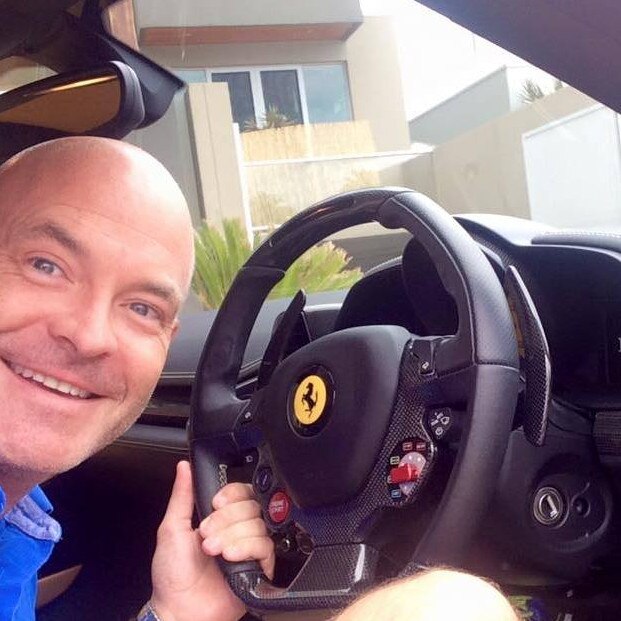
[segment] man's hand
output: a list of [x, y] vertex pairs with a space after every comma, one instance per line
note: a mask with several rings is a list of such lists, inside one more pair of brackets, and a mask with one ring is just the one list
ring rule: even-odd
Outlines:
[[215, 511], [199, 525], [199, 529], [193, 529], [191, 522], [194, 505], [190, 465], [185, 461], [178, 463], [176, 477], [166, 514], [158, 530], [157, 545], [152, 564], [153, 593], [150, 602], [162, 621], [237, 621], [245, 612], [245, 606], [231, 592], [213, 557], [220, 554], [229, 561], [257, 559], [267, 575], [272, 576], [274, 565], [274, 550], [250, 486], [237, 483], [225, 486], [214, 498], [213, 503]]

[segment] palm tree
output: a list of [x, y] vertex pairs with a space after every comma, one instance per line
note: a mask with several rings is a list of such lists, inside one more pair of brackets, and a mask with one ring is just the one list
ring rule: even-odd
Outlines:
[[275, 106], [270, 105], [258, 123], [254, 120], [249, 120], [244, 123], [243, 131], [254, 131], [266, 129], [274, 129], [294, 125], [295, 123], [290, 119]]
[[545, 97], [545, 94], [540, 86], [534, 81], [530, 79], [528, 79], [523, 82], [521, 94], [520, 97], [523, 103], [527, 104], [532, 103], [537, 100]]

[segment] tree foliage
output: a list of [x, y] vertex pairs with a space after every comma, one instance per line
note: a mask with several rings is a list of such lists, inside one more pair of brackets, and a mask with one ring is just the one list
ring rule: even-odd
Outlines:
[[530, 79], [526, 79], [523, 84], [521, 93], [520, 97], [523, 103], [532, 103], [538, 99], [542, 99], [545, 95], [544, 91], [537, 83]]
[[[523, 103], [528, 104], [543, 98], [550, 93], [549, 92], [545, 92], [539, 84], [533, 80], [528, 79], [523, 82], [520, 97]], [[551, 92], [555, 92], [561, 90], [565, 85], [560, 79], [556, 78], [553, 83]]]
[[[192, 283], [193, 288], [205, 309], [214, 309], [220, 306], [237, 273], [253, 252], [243, 225], [239, 220], [224, 220], [222, 230], [205, 223], [195, 232], [195, 243], [196, 265]], [[332, 242], [326, 242], [312, 248], [293, 263], [283, 278], [270, 293], [269, 298], [292, 297], [302, 288], [308, 293], [349, 288], [362, 277], [362, 271], [358, 269], [346, 269], [350, 259], [344, 250], [335, 246]]]
[[205, 308], [215, 308], [219, 307], [235, 276], [250, 255], [252, 250], [241, 222], [237, 220], [224, 220], [221, 231], [205, 222], [195, 233], [195, 268], [192, 284], [194, 290]]
[[269, 129], [276, 129], [289, 126], [294, 125], [294, 121], [290, 119], [275, 106], [270, 105], [263, 116], [260, 118], [258, 123], [253, 120], [249, 120], [244, 123], [243, 130], [248, 132]]

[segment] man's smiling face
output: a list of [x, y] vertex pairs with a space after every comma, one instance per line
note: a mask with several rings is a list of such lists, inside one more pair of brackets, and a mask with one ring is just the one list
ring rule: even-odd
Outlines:
[[192, 261], [191, 228], [183, 197], [166, 172], [152, 158], [128, 145], [95, 139], [75, 139], [44, 147], [20, 158], [0, 174], [0, 386], [0, 467], [48, 475], [68, 469], [114, 439], [132, 423], [145, 406], [161, 372], [176, 325], [177, 312], [188, 287]]

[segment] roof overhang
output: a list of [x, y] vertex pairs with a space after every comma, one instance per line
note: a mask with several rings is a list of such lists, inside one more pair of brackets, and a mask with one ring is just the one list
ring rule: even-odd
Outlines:
[[216, 26], [170, 27], [147, 27], [140, 30], [139, 42], [141, 46], [169, 46], [192, 45], [235, 44], [272, 43], [310, 41], [345, 41], [359, 26], [361, 22], [331, 22], [329, 23], [281, 24], [237, 26], [228, 26], [220, 25]]

